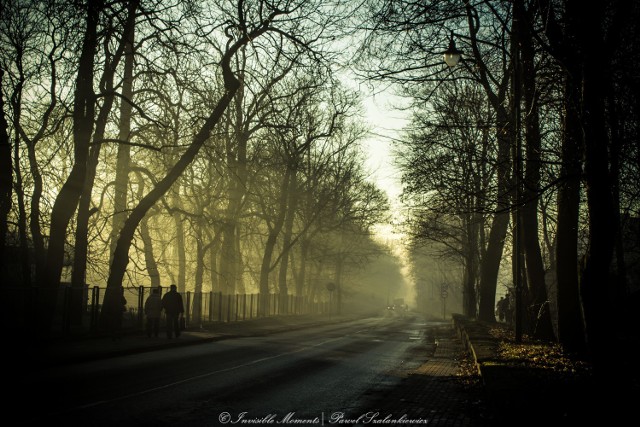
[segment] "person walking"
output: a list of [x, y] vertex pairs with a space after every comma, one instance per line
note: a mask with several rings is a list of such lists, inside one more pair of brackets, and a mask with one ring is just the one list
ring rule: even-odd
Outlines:
[[505, 321], [506, 313], [506, 305], [508, 302], [505, 298], [503, 295], [497, 303], [497, 309], [496, 311], [500, 322], [504, 322]]
[[144, 309], [146, 317], [146, 333], [149, 338], [153, 336], [157, 338], [159, 333], [159, 326], [162, 309], [162, 302], [158, 287], [152, 288], [151, 293], [145, 302]]
[[172, 284], [169, 291], [162, 298], [162, 309], [164, 309], [166, 317], [167, 333], [167, 337], [171, 339], [175, 333], [176, 338], [180, 336], [180, 326], [179, 321], [184, 312], [184, 309], [182, 297], [177, 291], [177, 285]]

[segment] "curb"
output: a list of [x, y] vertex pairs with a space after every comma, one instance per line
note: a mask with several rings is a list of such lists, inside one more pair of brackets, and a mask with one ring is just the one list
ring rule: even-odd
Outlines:
[[[213, 332], [211, 336], [189, 338], [184, 340], [176, 339], [154, 345], [115, 349], [84, 354], [64, 356], [61, 357], [51, 353], [44, 357], [34, 361], [34, 365], [46, 368], [64, 366], [113, 358], [162, 350], [208, 343], [231, 339], [251, 337], [261, 337], [279, 333], [299, 330], [327, 325], [333, 325], [354, 320], [368, 318], [366, 317], [353, 317], [322, 321], [314, 321], [309, 323], [294, 325], [284, 325], [272, 326], [271, 329], [250, 329], [241, 332], [225, 333], [217, 333]], [[140, 340], [144, 339], [144, 335], [140, 334]], [[185, 332], [189, 332], [188, 328]]]

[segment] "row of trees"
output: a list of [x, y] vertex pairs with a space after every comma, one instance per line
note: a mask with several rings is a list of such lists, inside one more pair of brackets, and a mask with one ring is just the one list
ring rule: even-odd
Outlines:
[[[362, 71], [370, 77], [399, 84], [406, 95], [415, 101], [413, 121], [398, 149], [404, 184], [404, 197], [413, 209], [408, 225], [417, 242], [437, 242], [441, 254], [454, 257], [462, 264], [465, 314], [492, 322], [501, 265], [513, 267], [511, 277], [518, 293], [524, 331], [545, 339], [557, 338], [570, 351], [588, 350], [597, 363], [607, 359], [605, 342], [614, 322], [621, 317], [627, 296], [637, 289], [637, 255], [629, 252], [629, 229], [637, 229], [640, 187], [638, 75], [638, 5], [624, 0], [602, 1], [588, 7], [576, 0], [450, 1], [399, 1], [370, 2], [368, 37], [362, 51]], [[448, 41], [453, 39], [464, 54], [460, 65], [449, 69], [441, 60]], [[514, 245], [506, 244], [510, 235]]]
[[366, 131], [358, 121], [358, 96], [342, 87], [331, 68], [336, 58], [332, 47], [348, 5], [344, 2], [240, 0], [183, 1], [137, 0], [72, 2], [60, 0], [6, 0], [0, 12], [2, 113], [1, 170], [2, 271], [15, 286], [37, 285], [42, 325], [51, 324], [61, 279], [71, 280], [72, 286], [107, 283], [101, 321], [106, 328], [119, 314], [120, 287], [130, 285], [157, 285], [170, 279], [181, 291], [209, 289], [226, 293], [260, 291], [260, 312], [267, 313], [269, 292], [317, 297], [327, 280], [337, 283], [339, 299], [346, 271], [381, 250], [369, 240], [369, 227], [383, 218], [388, 204], [382, 192], [367, 181], [358, 146]]

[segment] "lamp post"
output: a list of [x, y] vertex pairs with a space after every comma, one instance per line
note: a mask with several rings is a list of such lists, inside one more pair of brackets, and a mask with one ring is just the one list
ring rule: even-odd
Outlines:
[[[515, 187], [514, 196], [514, 214], [513, 247], [514, 255], [513, 260], [515, 263], [514, 269], [515, 305], [515, 339], [517, 343], [522, 341], [524, 317], [523, 272], [524, 261], [521, 248], [522, 228], [520, 213], [521, 197], [522, 153], [522, 148], [520, 143], [521, 121], [521, 108], [520, 104], [522, 87], [521, 81], [520, 56], [519, 42], [512, 40], [511, 44], [512, 76], [512, 83], [513, 105], [512, 109], [513, 155], [514, 173], [515, 177], [514, 182]], [[514, 14], [512, 25], [512, 37], [517, 37], [519, 33], [519, 24], [516, 15]]]
[[449, 46], [446, 51], [443, 52], [444, 62], [450, 67], [455, 67], [461, 59], [462, 53], [460, 50], [458, 50], [455, 44], [453, 31], [451, 31], [450, 41]]
[[[514, 164], [515, 185], [514, 208], [513, 249], [515, 300], [516, 305], [515, 338], [517, 342], [521, 342], [523, 330], [524, 299], [523, 292], [523, 272], [522, 268], [523, 262], [521, 251], [521, 238], [520, 234], [522, 229], [519, 208], [521, 197], [520, 191], [522, 167], [521, 161], [522, 157], [522, 150], [520, 144], [520, 102], [521, 84], [520, 79], [521, 75], [519, 59], [520, 52], [517, 43], [512, 43], [512, 91], [513, 95], [512, 122], [512, 135], [513, 149], [512, 156]], [[443, 52], [443, 57], [446, 64], [451, 68], [455, 67], [462, 58], [462, 52], [456, 48], [453, 31], [451, 31], [450, 41], [447, 50]], [[514, 16], [512, 32], [518, 35], [518, 21]]]

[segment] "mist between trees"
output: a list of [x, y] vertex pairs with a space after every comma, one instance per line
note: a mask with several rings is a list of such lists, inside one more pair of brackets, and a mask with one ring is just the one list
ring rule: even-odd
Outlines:
[[[389, 218], [385, 193], [369, 181], [359, 144], [367, 135], [358, 94], [340, 82], [349, 68], [362, 80], [386, 85], [411, 101], [412, 124], [396, 143], [396, 161], [403, 174], [403, 200], [408, 212], [401, 230], [409, 236], [409, 264], [419, 307], [429, 312], [435, 286], [446, 281], [467, 315], [494, 322], [496, 294], [511, 286], [518, 295], [517, 328], [542, 338], [560, 340], [569, 350], [588, 351], [598, 361], [613, 318], [624, 315], [638, 288], [637, 243], [640, 177], [638, 137], [637, 66], [638, 6], [629, 1], [603, 1], [588, 10], [578, 1], [423, 1], [386, 0], [180, 1], [144, 0], [88, 2], [4, 0], [0, 11], [2, 114], [0, 141], [0, 242], [5, 283], [15, 287], [37, 287], [37, 325], [52, 325], [61, 281], [107, 287], [100, 319], [105, 329], [118, 314], [120, 287], [177, 284], [180, 291], [261, 294], [257, 314], [269, 312], [269, 294], [304, 296], [318, 301], [329, 298], [326, 283], [334, 283], [338, 310], [346, 298], [378, 307], [400, 285], [400, 267], [387, 254], [385, 276], [362, 275], [386, 249], [372, 238], [372, 226]], [[464, 54], [459, 66], [448, 68], [441, 55], [452, 37]]]
[[119, 2], [9, 1], [2, 3], [2, 52], [3, 132], [2, 267], [8, 285], [37, 287], [37, 325], [44, 330], [55, 319], [60, 282], [106, 286], [100, 321], [105, 330], [120, 313], [121, 287], [177, 284], [180, 291], [219, 292], [226, 294], [259, 293], [258, 315], [269, 313], [269, 294], [304, 296], [317, 301], [328, 300], [327, 282], [336, 283], [335, 298], [366, 296], [365, 304], [382, 306], [390, 285], [363, 284], [352, 275], [386, 250], [371, 239], [370, 227], [387, 216], [387, 196], [367, 180], [358, 144], [367, 133], [359, 116], [359, 95], [342, 87], [333, 70], [338, 58], [332, 45], [348, 12], [346, 2], [295, 1], [183, 2], [132, 0]]
[[[441, 280], [457, 287], [463, 295], [463, 313], [490, 322], [495, 322], [496, 294], [511, 290], [516, 338], [528, 334], [544, 339], [560, 341], [569, 352], [587, 353], [599, 369], [615, 369], [615, 353], [607, 351], [612, 340], [624, 340], [638, 333], [632, 326], [639, 306], [639, 212], [640, 166], [638, 84], [638, 5], [630, 1], [603, 1], [588, 7], [581, 1], [386, 1], [377, 2], [363, 26], [366, 31], [359, 64], [361, 73], [371, 79], [393, 85], [412, 102], [412, 123], [396, 144], [396, 157], [403, 176], [403, 200], [409, 212], [405, 230], [412, 236], [418, 295], [433, 295]], [[454, 67], [445, 66], [442, 55], [450, 41], [462, 52], [462, 60]], [[449, 264], [435, 265], [418, 261], [427, 253], [438, 255]]]

